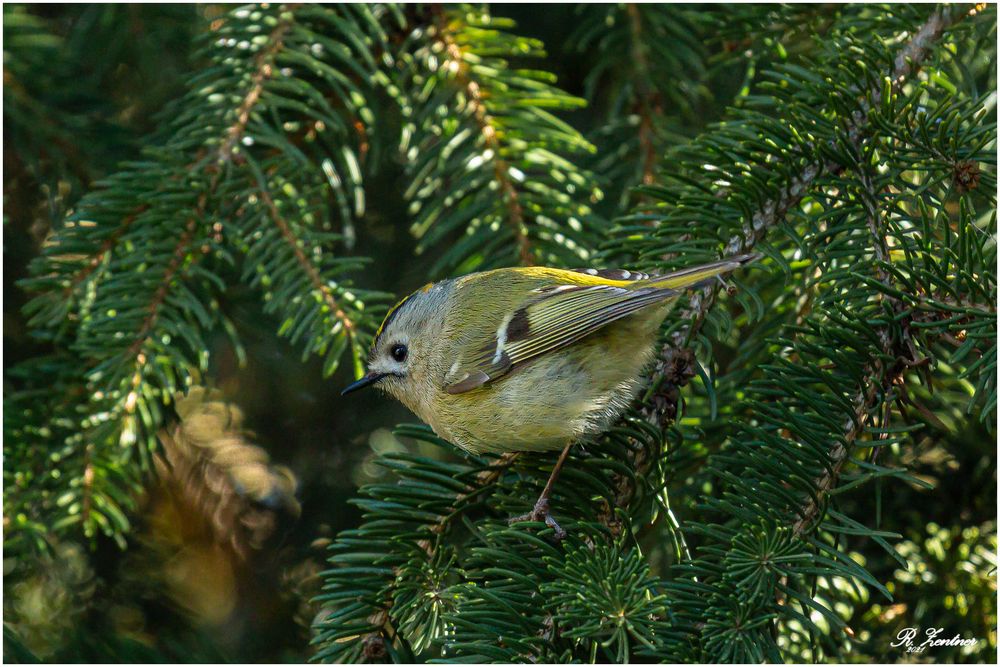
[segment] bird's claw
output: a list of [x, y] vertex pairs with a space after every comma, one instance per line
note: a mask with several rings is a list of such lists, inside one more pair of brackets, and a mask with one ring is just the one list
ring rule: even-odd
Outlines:
[[554, 530], [556, 540], [561, 540], [566, 538], [567, 534], [565, 530], [561, 528], [554, 518], [551, 513], [548, 499], [542, 496], [536, 503], [531, 512], [519, 516], [511, 517], [508, 521], [509, 524], [528, 521], [537, 522], [543, 522], [548, 526]]

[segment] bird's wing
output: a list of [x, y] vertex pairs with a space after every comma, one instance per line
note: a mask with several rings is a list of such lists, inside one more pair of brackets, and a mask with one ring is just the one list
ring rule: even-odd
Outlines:
[[502, 376], [517, 366], [544, 354], [563, 348], [609, 324], [651, 305], [675, 296], [682, 290], [698, 287], [757, 259], [758, 255], [748, 254], [728, 258], [656, 276], [618, 269], [589, 269], [567, 270], [528, 268], [507, 270], [545, 277], [526, 300], [504, 315], [496, 331], [488, 330], [462, 347], [473, 351], [455, 361], [454, 370], [449, 372], [445, 380], [447, 393], [458, 394], [475, 389]]
[[473, 342], [472, 352], [467, 359], [461, 359], [454, 371], [448, 374], [445, 390], [452, 394], [463, 393], [477, 388], [502, 376], [518, 365], [571, 344], [613, 322], [677, 294], [676, 290], [660, 287], [639, 289], [621, 286], [622, 277], [616, 276], [617, 280], [608, 279], [608, 284], [552, 284], [535, 289], [530, 298], [505, 316], [495, 332], [488, 332], [480, 347]]

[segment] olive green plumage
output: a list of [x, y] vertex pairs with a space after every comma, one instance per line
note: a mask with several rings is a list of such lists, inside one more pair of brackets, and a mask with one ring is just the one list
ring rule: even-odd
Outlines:
[[394, 396], [431, 426], [437, 434], [472, 452], [502, 452], [558, 449], [573, 441], [598, 434], [621, 414], [640, 387], [642, 370], [651, 359], [659, 327], [679, 293], [752, 261], [752, 256], [739, 256], [661, 276], [618, 270], [568, 270], [538, 267], [498, 269], [431, 284], [407, 297], [388, 314], [372, 345], [367, 375], [346, 389], [345, 393], [372, 384]]

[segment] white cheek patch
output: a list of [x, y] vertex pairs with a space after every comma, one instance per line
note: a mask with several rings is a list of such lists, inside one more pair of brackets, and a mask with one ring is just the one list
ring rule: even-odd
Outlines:
[[368, 370], [372, 372], [392, 374], [405, 374], [405, 364], [400, 364], [392, 360], [386, 359], [380, 359], [375, 363], [369, 364]]

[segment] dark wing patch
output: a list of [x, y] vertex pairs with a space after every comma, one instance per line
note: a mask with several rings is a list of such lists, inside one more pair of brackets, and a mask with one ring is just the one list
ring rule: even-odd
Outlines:
[[[673, 297], [678, 293], [672, 289], [654, 288], [636, 290], [612, 285], [591, 286], [562, 286], [558, 289], [545, 292], [516, 311], [498, 337], [493, 337], [457, 367], [446, 387], [448, 393], [457, 394], [477, 388], [508, 373], [513, 367], [573, 343], [607, 325], [651, 305]], [[516, 324], [516, 336], [512, 336], [511, 326]]]
[[530, 325], [527, 308], [520, 308], [514, 314], [506, 329], [507, 341], [512, 342], [520, 341], [527, 338], [530, 332]]

